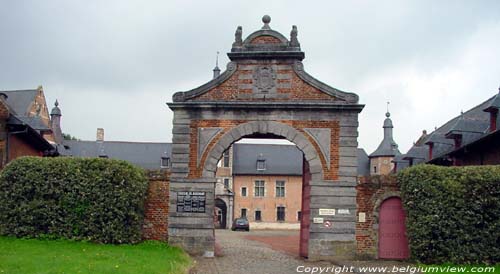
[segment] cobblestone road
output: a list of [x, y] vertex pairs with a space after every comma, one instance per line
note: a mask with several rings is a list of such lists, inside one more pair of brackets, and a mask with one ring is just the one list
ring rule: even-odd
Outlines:
[[222, 254], [214, 258], [197, 258], [197, 266], [189, 273], [194, 274], [283, 274], [296, 273], [297, 266], [301, 265], [328, 266], [332, 265], [326, 262], [316, 263], [309, 263], [302, 260], [296, 255], [292, 255], [280, 250], [273, 250], [270, 245], [257, 241], [247, 239], [248, 236], [253, 237], [258, 237], [262, 236], [267, 237], [277, 233], [285, 236], [290, 235], [294, 235], [298, 232], [292, 232], [280, 231], [282, 232], [267, 231], [235, 232], [227, 230], [216, 230], [216, 240], [222, 250]]
[[[298, 231], [260, 231], [256, 230], [248, 232], [235, 232], [227, 230], [216, 230], [216, 241], [220, 255], [213, 258], [196, 258], [196, 267], [190, 271], [190, 274], [286, 274], [297, 273], [297, 266], [312, 267], [338, 267], [329, 262], [307, 262], [298, 257]], [[410, 265], [404, 262], [384, 261], [354, 261], [350, 262], [344, 262], [350, 267], [351, 265], [355, 267], [354, 273], [365, 274], [366, 273], [381, 273], [379, 272], [362, 272], [356, 267], [365, 266], [385, 266], [391, 269], [395, 266], [403, 267]], [[408, 271], [394, 272], [390, 274], [401, 273], [411, 273]], [[283, 241], [289, 241], [286, 243], [280, 243]], [[353, 273], [348, 271], [343, 273]], [[338, 273], [330, 271], [329, 273]]]

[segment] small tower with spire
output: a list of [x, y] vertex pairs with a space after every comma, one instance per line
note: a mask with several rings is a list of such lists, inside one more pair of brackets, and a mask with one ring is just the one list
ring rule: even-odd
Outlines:
[[213, 79], [217, 78], [220, 74], [221, 71], [219, 67], [218, 66], [218, 61], [219, 51], [217, 51], [216, 56], [216, 65], [214, 69], [213, 70]]
[[393, 138], [393, 125], [392, 121], [390, 117], [391, 115], [389, 111], [389, 102], [387, 102], [387, 111], [385, 115], [386, 119], [384, 120], [383, 127], [384, 136], [382, 141], [378, 147], [373, 153], [369, 155], [370, 161], [370, 175], [385, 175], [391, 173], [394, 165], [392, 161], [396, 155], [401, 154], [396, 143]]
[[63, 137], [61, 127], [61, 118], [62, 114], [60, 108], [58, 107], [59, 105], [57, 98], [56, 100], [50, 114], [51, 118], [50, 124], [53, 132], [54, 137], [54, 141], [58, 144], [62, 144], [63, 140]]

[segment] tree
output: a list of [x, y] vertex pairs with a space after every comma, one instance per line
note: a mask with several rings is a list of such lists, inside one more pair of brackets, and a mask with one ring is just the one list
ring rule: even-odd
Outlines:
[[81, 140], [75, 137], [70, 135], [71, 134], [62, 133], [63, 139], [66, 140]]

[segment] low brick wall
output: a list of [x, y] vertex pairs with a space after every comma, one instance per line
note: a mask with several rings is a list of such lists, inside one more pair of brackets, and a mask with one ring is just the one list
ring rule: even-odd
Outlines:
[[148, 174], [149, 180], [149, 184], [147, 198], [145, 204], [145, 211], [144, 222], [142, 230], [143, 240], [153, 240], [168, 241], [168, 220], [169, 198], [169, 172], [159, 172], [149, 171]]
[[[381, 203], [388, 198], [396, 196], [400, 196], [398, 183], [395, 176], [370, 176], [368, 177], [361, 177], [357, 186], [357, 213], [358, 219], [356, 223], [356, 231], [357, 253], [358, 257], [374, 259], [378, 257], [378, 229], [379, 225], [378, 220], [378, 216]], [[359, 222], [359, 213], [364, 213], [366, 217], [364, 222]]]

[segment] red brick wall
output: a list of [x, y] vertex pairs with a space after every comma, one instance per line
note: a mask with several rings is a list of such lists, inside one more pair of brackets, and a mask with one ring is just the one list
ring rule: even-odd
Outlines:
[[149, 173], [149, 184], [146, 202], [145, 203], [145, 213], [142, 231], [142, 238], [145, 240], [154, 240], [167, 241], [168, 231], [168, 220], [169, 198], [169, 173], [153, 173]]
[[281, 42], [278, 38], [271, 36], [267, 35], [263, 35], [255, 38], [249, 43], [252, 44], [280, 44]]
[[[278, 122], [289, 125], [301, 132], [315, 148], [319, 156], [322, 163], [324, 176], [324, 180], [334, 180], [338, 179], [339, 158], [339, 133], [340, 127], [338, 121], [310, 121], [288, 120], [276, 121]], [[189, 178], [200, 178], [202, 173], [205, 162], [211, 149], [219, 140], [223, 135], [236, 126], [243, 123], [250, 122], [246, 120], [193, 120], [190, 125], [191, 129], [190, 136], [190, 154], [189, 165], [190, 171]], [[314, 139], [305, 132], [304, 128], [331, 128], [330, 163], [330, 167], [328, 167], [327, 162], [322, 153], [319, 146]], [[198, 164], [197, 153], [198, 129], [203, 127], [220, 127], [224, 129], [218, 133], [208, 145]]]
[[[195, 101], [210, 101], [214, 100], [233, 101], [262, 101], [262, 98], [244, 97], [240, 96], [242, 93], [248, 95], [253, 93], [251, 88], [244, 89], [237, 87], [241, 84], [252, 84], [254, 79], [240, 79], [240, 75], [244, 74], [253, 75], [255, 69], [260, 65], [271, 65], [265, 62], [246, 64], [242, 63], [238, 64], [237, 71], [226, 81], [209, 91], [193, 99]], [[301, 101], [305, 100], [312, 101], [335, 101], [339, 99], [325, 93], [303, 81], [293, 70], [291, 63], [281, 62], [283, 63], [271, 63], [274, 65], [279, 65], [283, 67], [276, 71], [277, 75], [291, 74], [291, 79], [276, 79], [277, 83], [290, 83], [290, 87], [277, 87], [277, 94], [284, 94], [289, 95], [285, 98], [266, 98], [266, 101]]]
[[8, 156], [9, 161], [11, 161], [19, 157], [26, 156], [42, 156], [43, 152], [37, 150], [27, 143], [15, 135], [10, 135], [9, 138], [9, 158]]
[[357, 217], [361, 211], [366, 214], [366, 221], [363, 223], [357, 220], [356, 225], [356, 231], [357, 251], [358, 255], [377, 258], [378, 240], [378, 211], [381, 203], [386, 199], [390, 197], [397, 196], [399, 193], [399, 188], [395, 176], [372, 176], [368, 177], [361, 177], [356, 189], [357, 189]]

